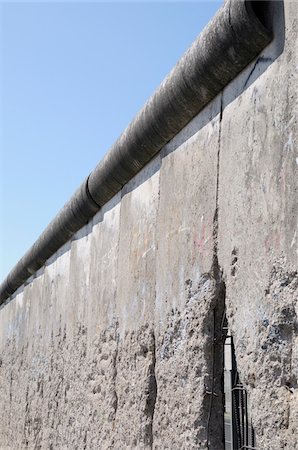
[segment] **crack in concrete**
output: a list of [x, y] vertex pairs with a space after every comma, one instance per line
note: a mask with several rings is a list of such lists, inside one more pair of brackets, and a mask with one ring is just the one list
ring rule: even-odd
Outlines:
[[[214, 269], [217, 274], [216, 282], [215, 303], [212, 309], [212, 317], [209, 316], [209, 320], [212, 321], [212, 328], [211, 335], [212, 341], [211, 358], [211, 368], [210, 372], [211, 382], [211, 387], [210, 392], [206, 392], [209, 396], [207, 421], [206, 446], [207, 450], [212, 450], [216, 446], [219, 450], [219, 445], [221, 441], [222, 449], [224, 448], [224, 438], [223, 413], [224, 409], [223, 390], [223, 347], [225, 337], [223, 333], [223, 325], [225, 314], [225, 284], [222, 279], [222, 273], [218, 265]], [[220, 425], [220, 420], [222, 423], [222, 428]], [[220, 437], [219, 432], [223, 434]]]
[[258, 64], [263, 62], [265, 63], [272, 62], [272, 58], [268, 57], [261, 56], [257, 58], [250, 72], [249, 73], [247, 78], [244, 84], [243, 89], [245, 89], [246, 88], [249, 81], [258, 65]]
[[215, 211], [213, 221], [213, 256], [212, 269], [211, 271], [215, 279], [218, 280], [219, 273], [218, 272], [219, 267], [218, 266], [218, 224], [219, 202], [219, 177], [220, 161], [221, 139], [221, 133], [223, 113], [223, 92], [221, 93], [220, 104], [219, 122], [218, 139], [217, 163], [216, 178], [216, 188], [215, 207]]
[[[152, 362], [151, 385], [152, 389], [151, 396], [153, 391], [151, 418], [149, 431], [150, 435], [149, 439], [150, 441], [150, 448], [153, 449], [154, 447], [154, 432], [153, 434], [154, 417], [157, 399], [157, 393], [158, 391], [156, 373], [156, 337], [153, 329], [152, 337], [153, 337]], [[158, 182], [159, 183], [158, 187], [158, 191], [157, 218], [160, 210], [160, 203], [161, 203], [160, 199], [161, 195], [161, 173], [160, 171]], [[156, 268], [155, 264], [155, 273], [154, 296], [156, 302], [157, 285]], [[156, 239], [156, 254], [157, 256], [159, 246], [158, 245], [159, 239]]]
[[113, 360], [113, 376], [114, 390], [114, 394], [115, 398], [113, 406], [114, 408], [114, 419], [113, 421], [115, 426], [116, 417], [118, 408], [118, 403], [117, 384], [117, 373], [118, 375], [117, 363], [119, 351], [119, 336], [118, 327], [118, 323], [117, 321], [115, 328], [115, 337], [116, 345], [115, 354]]
[[223, 365], [223, 345], [222, 326], [223, 316], [225, 312], [225, 285], [222, 279], [222, 273], [218, 261], [218, 248], [219, 206], [219, 189], [221, 138], [223, 111], [223, 91], [220, 98], [219, 126], [218, 135], [217, 168], [216, 173], [216, 186], [215, 211], [213, 221], [213, 257], [212, 261], [211, 274], [214, 278], [216, 282], [218, 290], [216, 295], [217, 299], [212, 312], [213, 323], [212, 328], [212, 353], [211, 358], [212, 362], [211, 379], [211, 388], [208, 411], [207, 422], [207, 429], [206, 446], [208, 450], [210, 450], [212, 445], [211, 440], [212, 430], [213, 426], [212, 422], [212, 418], [214, 411], [215, 385], [218, 384], [222, 377]]
[[209, 408], [207, 422], [207, 449], [210, 450], [210, 445], [209, 447], [210, 441], [210, 424], [213, 406], [214, 390], [214, 382], [215, 372], [214, 374], [215, 360], [214, 342], [215, 338], [215, 309], [213, 309], [213, 335], [212, 356], [212, 371], [211, 375], [212, 379], [211, 390], [210, 395]]
[[148, 388], [149, 393], [147, 401], [146, 410], [147, 415], [150, 417], [149, 429], [148, 430], [149, 439], [149, 443], [151, 450], [153, 447], [153, 425], [155, 409], [157, 397], [157, 386], [155, 369], [156, 365], [156, 341], [154, 331], [152, 334], [152, 362], [149, 367], [149, 384]]

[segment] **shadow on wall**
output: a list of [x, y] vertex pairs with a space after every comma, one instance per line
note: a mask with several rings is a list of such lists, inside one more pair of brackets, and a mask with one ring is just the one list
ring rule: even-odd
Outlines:
[[[184, 129], [180, 132], [169, 142], [164, 147], [157, 156], [147, 164], [145, 168], [123, 187], [121, 191], [117, 194], [105, 205], [100, 210], [89, 223], [79, 231], [47, 261], [45, 265], [40, 269], [31, 277], [5, 302], [0, 306], [0, 310], [17, 295], [23, 291], [24, 287], [43, 274], [45, 267], [53, 263], [58, 258], [71, 249], [71, 242], [85, 237], [91, 233], [94, 225], [103, 222], [106, 213], [117, 205], [126, 194], [131, 192], [150, 178], [161, 169], [162, 159], [174, 151], [193, 136], [201, 129], [218, 116], [221, 119], [224, 110], [222, 102], [223, 90], [218, 96], [213, 99], [214, 108], [210, 108], [210, 104], [205, 107], [195, 118], [190, 121]], [[243, 77], [243, 84], [233, 90], [229, 89], [228, 94], [225, 98], [225, 107], [231, 103], [253, 84], [278, 58], [283, 53], [285, 42], [285, 25], [284, 4], [284, 0], [279, 0], [270, 2], [262, 1], [256, 1], [252, 3], [252, 7], [260, 12], [266, 11], [266, 16], [263, 14], [262, 20], [265, 25], [272, 29], [274, 37], [272, 41], [257, 58], [246, 67], [236, 78]], [[247, 74], [246, 78], [243, 74]]]

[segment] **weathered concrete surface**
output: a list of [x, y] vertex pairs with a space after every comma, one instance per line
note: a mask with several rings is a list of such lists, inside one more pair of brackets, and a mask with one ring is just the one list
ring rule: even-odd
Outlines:
[[253, 63], [164, 148], [162, 152], [115, 197], [18, 292], [0, 311], [0, 448], [5, 449], [195, 449], [221, 450], [223, 446], [222, 369], [222, 320], [226, 301], [228, 321], [234, 336], [240, 377], [248, 390], [258, 449], [297, 449], [298, 400], [297, 395], [298, 355], [297, 317], [297, 73], [297, 3], [285, 3], [285, 43], [282, 51], [282, 14], [276, 14], [276, 39], [262, 54], [257, 63]]
[[121, 317], [120, 327], [121, 337], [128, 331], [137, 329], [145, 323], [153, 323], [154, 315], [155, 282], [156, 276], [156, 267], [155, 263], [157, 247], [157, 216], [159, 201], [159, 173], [160, 160], [158, 156], [145, 170], [140, 173], [129, 183], [125, 187], [122, 193], [119, 250], [117, 293], [117, 317]]
[[[218, 98], [164, 150], [160, 176], [160, 197], [157, 229], [158, 235], [155, 318], [157, 342], [156, 349], [156, 376], [158, 389], [154, 420], [154, 449], [206, 448], [208, 435], [215, 447], [222, 448], [222, 421], [215, 415], [210, 416], [210, 394], [212, 390], [212, 367], [214, 360], [213, 334], [218, 334], [218, 319], [223, 314], [223, 302], [219, 300], [219, 284], [214, 277], [218, 275], [214, 266], [214, 223], [216, 212], [218, 140], [219, 134], [220, 98]], [[216, 326], [213, 322], [214, 307], [216, 310]], [[221, 404], [221, 394], [216, 399]], [[194, 135], [194, 127], [200, 128]], [[180, 150], [174, 150], [178, 144]], [[222, 407], [217, 409], [222, 413]]]
[[[218, 145], [219, 103], [218, 99], [200, 118], [196, 118], [165, 150], [162, 161], [158, 158], [124, 188], [121, 194], [76, 235], [75, 239], [67, 246], [1, 310], [1, 402], [1, 435], [4, 448], [114, 448], [195, 448], [200, 441], [206, 448], [207, 429], [211, 432], [217, 420], [220, 433], [214, 434], [222, 446], [222, 423], [210, 408], [210, 391], [219, 387], [213, 383], [210, 369], [214, 360], [213, 334], [218, 332], [213, 323], [213, 308], [217, 306], [219, 289], [214, 270], [213, 220], [216, 208], [216, 178]], [[185, 359], [180, 372], [175, 375], [175, 368], [182, 353]], [[185, 202], [184, 182], [187, 178], [189, 201]], [[176, 392], [181, 401], [173, 400], [170, 392]], [[222, 315], [222, 300], [216, 314]], [[184, 204], [181, 213], [176, 203]], [[190, 395], [185, 396], [185, 385]], [[162, 289], [165, 282], [169, 289]], [[172, 183], [176, 179], [174, 191]]]
[[[237, 78], [223, 93], [223, 116], [221, 124], [219, 194], [219, 262], [224, 271], [227, 291], [226, 299], [229, 324], [235, 339], [238, 366], [242, 381], [248, 390], [252, 406], [252, 416], [257, 438], [257, 447], [263, 449], [298, 448], [297, 424], [298, 420], [298, 393], [297, 386], [298, 364], [297, 311], [298, 305], [297, 242], [298, 132], [297, 121], [298, 51], [297, 28], [298, 13], [297, 2], [285, 2], [285, 39], [283, 52], [275, 59], [281, 46], [282, 32], [278, 33], [275, 40], [259, 59], [257, 64]], [[273, 64], [243, 92], [243, 87], [269, 62], [274, 60]], [[232, 103], [230, 99], [236, 92], [242, 92]], [[280, 13], [275, 27], [282, 17]]]
[[[106, 206], [105, 210], [96, 216], [93, 223], [85, 227], [71, 244], [61, 249], [60, 253], [2, 310], [0, 315], [1, 343], [0, 397], [1, 401], [1, 444], [3, 449], [38, 448], [87, 448], [108, 448], [114, 437], [112, 424], [115, 413], [115, 384], [118, 337], [117, 324], [114, 319], [115, 294], [119, 232], [120, 204], [116, 200]], [[98, 430], [98, 417], [102, 426]], [[95, 296], [92, 303], [90, 293]], [[99, 289], [104, 284], [105, 289]]]
[[155, 258], [157, 246], [156, 237], [156, 221], [158, 208], [159, 188], [159, 169], [160, 161], [158, 157], [141, 173], [136, 176], [122, 191], [119, 247], [116, 315], [119, 321], [119, 343], [117, 363], [117, 406], [113, 448], [152, 448], [152, 425], [156, 394], [155, 365], [155, 340], [153, 324], [156, 267]]
[[214, 219], [216, 208], [218, 147], [219, 132], [220, 98], [219, 96], [209, 106], [180, 133], [176, 137], [169, 145], [164, 148], [160, 177], [160, 200], [157, 229], [158, 237], [156, 298], [156, 323], [160, 322], [162, 327], [166, 315], [174, 308], [182, 309], [185, 304], [185, 291], [187, 279], [196, 284], [203, 273], [210, 271], [213, 263], [214, 240], [213, 236], [214, 228]]
[[194, 285], [189, 279], [185, 308], [181, 311], [174, 309], [165, 324], [164, 330], [159, 336], [156, 355], [156, 374], [158, 393], [154, 419], [154, 449], [184, 449], [207, 448], [207, 441], [210, 448], [219, 449], [223, 448], [223, 431], [222, 410], [223, 402], [221, 385], [223, 360], [221, 323], [224, 310], [224, 302], [222, 285], [208, 273], [202, 275], [198, 283]]

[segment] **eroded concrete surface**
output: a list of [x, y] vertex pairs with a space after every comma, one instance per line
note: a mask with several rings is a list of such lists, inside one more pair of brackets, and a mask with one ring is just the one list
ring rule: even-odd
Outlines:
[[298, 365], [297, 303], [297, 171], [298, 167], [297, 94], [298, 76], [297, 3], [285, 2], [285, 39], [283, 43], [281, 10], [276, 19], [277, 36], [272, 44], [197, 117], [163, 149], [160, 155], [139, 174], [85, 227], [48, 262], [0, 311], [0, 449], [13, 449], [223, 449], [223, 416], [221, 384], [223, 339], [221, 328], [225, 305], [230, 329], [234, 336], [238, 369], [249, 396], [257, 449], [262, 450], [297, 449], [298, 398], [297, 389]]
[[[223, 116], [221, 122], [219, 192], [219, 263], [225, 275], [227, 313], [230, 326], [235, 338], [237, 360], [242, 380], [247, 388], [253, 406], [252, 415], [257, 437], [257, 444], [259, 449], [298, 449], [297, 425], [298, 421], [297, 374], [297, 315], [298, 301], [297, 206], [297, 196], [298, 106], [297, 90], [298, 80], [297, 2], [285, 2], [285, 38], [283, 52], [279, 54], [282, 44], [282, 32], [264, 52], [250, 72], [241, 74], [223, 93]], [[234, 91], [241, 91], [251, 78], [259, 74], [269, 62], [269, 67], [239, 96], [230, 103]], [[275, 54], [280, 55], [271, 64]], [[281, 12], [275, 21], [281, 18]]]

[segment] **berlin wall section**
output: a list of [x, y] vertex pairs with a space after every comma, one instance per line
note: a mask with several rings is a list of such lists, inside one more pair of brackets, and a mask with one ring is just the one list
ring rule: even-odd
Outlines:
[[[0, 310], [0, 448], [7, 449], [202, 449], [223, 450], [222, 347], [221, 325], [226, 301], [228, 323], [235, 340], [237, 363], [241, 379], [248, 391], [257, 447], [261, 450], [297, 449], [297, 370], [298, 363], [297, 328], [297, 153], [297, 4], [285, 2], [285, 43], [277, 37], [268, 48], [196, 117], [84, 227], [47, 262]], [[278, 37], [282, 35], [282, 21], [277, 17], [275, 25]]]
[[[282, 29], [275, 33], [275, 39], [260, 56], [257, 63], [246, 70], [223, 91], [223, 118], [221, 122], [219, 192], [219, 262], [225, 275], [227, 313], [230, 327], [235, 338], [238, 369], [249, 394], [253, 421], [257, 437], [257, 447], [261, 449], [297, 448], [298, 398], [297, 384], [298, 368], [297, 304], [298, 296], [297, 252], [298, 182], [298, 162], [297, 158], [298, 138], [298, 98], [297, 94], [298, 78], [298, 42], [297, 38], [298, 10], [296, 2], [284, 2], [285, 38], [283, 43]], [[275, 18], [275, 27], [280, 27], [282, 20], [282, 10]]]
[[[109, 204], [58, 253], [1, 311], [1, 435], [4, 448], [50, 448], [122, 448], [195, 448], [199, 445], [206, 446], [209, 400], [205, 391], [211, 387], [212, 340], [207, 331], [210, 312], [216, 302], [218, 287], [213, 275], [213, 222], [216, 206], [216, 179], [218, 146], [219, 102], [218, 98], [164, 149], [163, 158], [158, 157], [123, 189], [122, 193]], [[187, 181], [187, 198], [184, 192]]]

